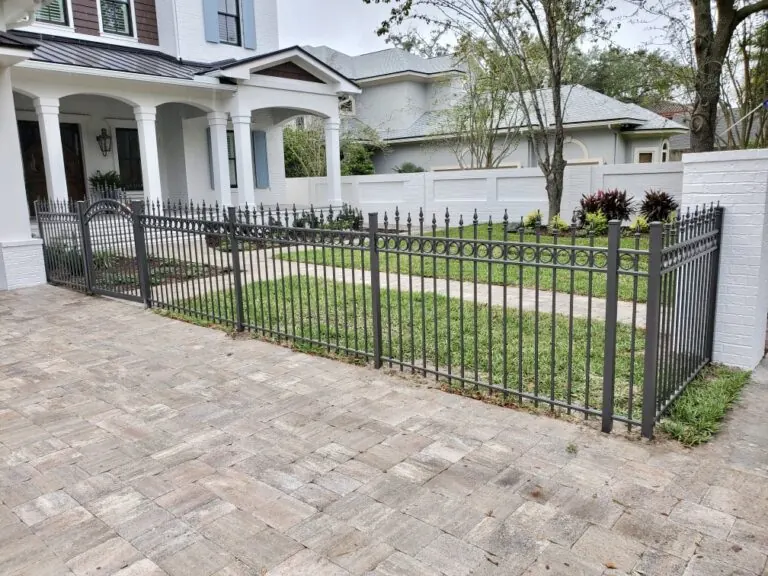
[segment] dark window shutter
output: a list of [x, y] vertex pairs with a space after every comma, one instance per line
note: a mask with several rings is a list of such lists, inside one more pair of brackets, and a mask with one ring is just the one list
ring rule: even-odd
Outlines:
[[255, 17], [254, 0], [242, 0], [242, 11], [241, 15], [243, 48], [256, 50], [257, 42], [255, 26]]
[[255, 188], [260, 189], [265, 189], [270, 187], [267, 149], [266, 132], [262, 131], [252, 131], [252, 148], [254, 172]]
[[203, 6], [203, 12], [205, 36], [206, 42], [219, 43], [218, 16], [218, 0], [202, 0]]
[[212, 146], [211, 133], [210, 126], [206, 130], [207, 141], [208, 161], [209, 171], [210, 185], [211, 189], [215, 189], [214, 175], [213, 158]]

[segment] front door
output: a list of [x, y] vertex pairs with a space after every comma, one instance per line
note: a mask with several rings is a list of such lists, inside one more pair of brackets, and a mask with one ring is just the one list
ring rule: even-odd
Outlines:
[[18, 127], [25, 181], [25, 185], [30, 215], [34, 215], [34, 201], [39, 200], [44, 201], [48, 200], [45, 170], [38, 121], [18, 121]]
[[69, 198], [74, 201], [86, 200], [86, 188], [80, 131], [80, 125], [72, 123], [64, 123], [60, 124], [66, 178]]
[[[46, 177], [41, 138], [38, 122], [34, 121], [19, 121], [18, 125], [27, 196], [30, 214], [34, 214], [34, 200], [48, 201]], [[79, 124], [63, 123], [60, 126], [66, 179], [69, 199], [75, 201], [86, 199], [86, 190], [83, 159]]]

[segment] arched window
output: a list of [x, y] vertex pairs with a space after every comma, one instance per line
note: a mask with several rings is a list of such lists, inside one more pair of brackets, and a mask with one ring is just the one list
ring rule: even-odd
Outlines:
[[668, 140], [664, 140], [662, 144], [661, 160], [663, 164], [664, 163], [669, 161], [669, 142]]

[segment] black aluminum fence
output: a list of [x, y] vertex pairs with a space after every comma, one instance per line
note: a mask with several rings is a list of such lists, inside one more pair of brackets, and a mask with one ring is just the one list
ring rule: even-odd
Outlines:
[[[434, 379], [447, 388], [469, 391], [486, 390], [501, 402], [520, 403], [599, 420], [607, 433], [617, 421], [650, 437], [657, 421], [711, 357], [722, 210], [711, 206], [694, 210], [670, 224], [651, 223], [650, 234], [623, 234], [619, 222], [610, 222], [607, 238], [588, 230], [548, 231], [539, 227], [533, 230], [507, 220], [481, 222], [475, 213], [470, 221], [425, 215], [363, 216], [353, 210], [273, 210], [175, 204], [134, 204], [129, 212], [103, 208], [38, 207], [38, 218], [44, 242], [49, 281], [97, 293], [95, 266], [125, 243], [117, 236], [94, 249], [89, 214], [130, 220], [134, 244], [132, 252], [119, 252], [123, 269], [134, 264], [137, 274], [109, 293], [143, 301], [146, 305], [193, 322], [246, 332], [311, 351], [343, 355]], [[70, 255], [62, 259], [62, 238]]]

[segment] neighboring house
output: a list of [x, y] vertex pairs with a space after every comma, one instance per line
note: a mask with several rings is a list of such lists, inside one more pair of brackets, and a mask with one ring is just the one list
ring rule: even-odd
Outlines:
[[[299, 115], [310, 113], [325, 118], [327, 147], [339, 150], [339, 97], [361, 92], [354, 82], [299, 47], [278, 49], [277, 0], [46, 0], [0, 0], [0, 126], [17, 125], [20, 151], [13, 146], [0, 152], [0, 174], [10, 174], [22, 165], [28, 207], [37, 199], [77, 200], [86, 198], [88, 177], [98, 171], [118, 170], [127, 190], [136, 198], [228, 204], [278, 203], [285, 191], [282, 124]], [[338, 155], [328, 154], [329, 200], [341, 200], [340, 172]]]
[[[762, 109], [754, 113], [756, 118], [750, 123], [747, 119], [742, 123], [737, 123], [741, 117], [741, 113], [739, 109], [734, 108], [731, 117], [727, 119], [722, 110], [718, 110], [715, 143], [716, 147], [723, 150], [744, 148], [743, 142], [749, 127], [750, 133], [748, 139], [753, 147], [765, 125], [765, 120], [758, 119], [757, 114], [767, 114]], [[665, 102], [653, 108], [655, 112], [680, 124], [686, 126], [690, 125], [692, 106], [671, 102]], [[692, 148], [690, 133], [676, 135], [670, 139], [671, 158], [676, 161], [681, 159], [683, 153], [690, 152]]]
[[[463, 73], [450, 56], [426, 59], [396, 48], [355, 56], [349, 56], [324, 46], [304, 49], [359, 84], [362, 93], [352, 97], [343, 114], [349, 115], [377, 130], [390, 147], [386, 152], [377, 154], [374, 159], [377, 173], [387, 173], [405, 162], [412, 162], [429, 170], [457, 169], [459, 165], [455, 155], [441, 131], [443, 113], [461, 94]], [[669, 138], [688, 132], [686, 127], [636, 105], [626, 104], [581, 86], [564, 87], [566, 134], [565, 158], [572, 164], [660, 163], [671, 161]], [[502, 167], [529, 167], [538, 165], [533, 148], [523, 132], [517, 147], [502, 161]], [[542, 89], [539, 96], [552, 119], [551, 92]]]

